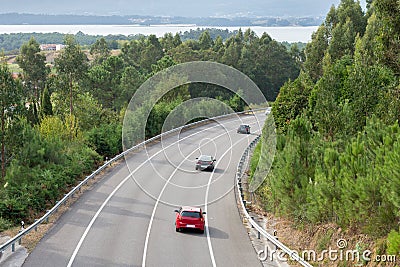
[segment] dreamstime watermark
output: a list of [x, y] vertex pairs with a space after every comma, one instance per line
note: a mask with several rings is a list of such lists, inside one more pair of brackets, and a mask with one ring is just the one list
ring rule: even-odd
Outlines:
[[372, 251], [367, 249], [364, 250], [359, 248], [357, 249], [349, 249], [347, 241], [344, 239], [340, 239], [336, 241], [337, 248], [330, 248], [317, 252], [314, 250], [304, 250], [299, 254], [297, 250], [292, 250], [291, 256], [278, 249], [272, 249], [266, 245], [263, 250], [256, 251], [260, 261], [278, 261], [285, 262], [289, 260], [289, 259], [294, 260], [298, 256], [302, 258], [308, 262], [340, 261], [347, 262], [356, 262], [356, 266], [361, 266], [365, 263], [372, 261], [377, 262], [396, 262], [396, 255], [375, 255], [374, 257]]

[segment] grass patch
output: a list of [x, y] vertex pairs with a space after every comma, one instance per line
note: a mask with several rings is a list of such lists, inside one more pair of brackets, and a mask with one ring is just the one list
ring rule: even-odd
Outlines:
[[249, 176], [249, 181], [250, 183], [252, 179], [257, 167], [259, 161], [261, 150], [261, 141], [262, 143], [261, 139], [256, 146], [253, 152], [252, 156], [250, 160]]
[[317, 243], [317, 250], [320, 251], [327, 249], [329, 244], [330, 244], [332, 236], [334, 232], [334, 230], [332, 229], [328, 229], [325, 234], [320, 237]]
[[0, 232], [4, 231], [12, 227], [13, 225], [14, 224], [10, 221], [1, 217], [0, 218]]
[[21, 73], [22, 71], [22, 70], [19, 66], [18, 64], [10, 63], [12, 64], [8, 64], [8, 66], [9, 70], [13, 73]]

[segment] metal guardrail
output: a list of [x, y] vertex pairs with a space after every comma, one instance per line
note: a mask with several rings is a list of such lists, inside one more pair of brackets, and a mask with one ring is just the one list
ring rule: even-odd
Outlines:
[[265, 108], [259, 108], [240, 112], [227, 114], [211, 118], [206, 119], [196, 122], [192, 123], [170, 130], [156, 136], [136, 145], [111, 159], [107, 161], [90, 175], [88, 176], [76, 186], [60, 200], [56, 203], [54, 207], [46, 212], [41, 218], [36, 220], [35, 222], [12, 238], [5, 243], [0, 246], [0, 256], [7, 248], [11, 246], [13, 253], [15, 250], [15, 243], [21, 244], [22, 240], [22, 237], [29, 233], [33, 230], [37, 230], [37, 228], [40, 224], [44, 222], [48, 223], [50, 217], [53, 213], [57, 212], [58, 208], [69, 200], [78, 191], [80, 191], [82, 186], [87, 184], [89, 180], [90, 180], [113, 163], [131, 152], [140, 148], [152, 142], [165, 136], [179, 131], [185, 128], [193, 127], [208, 121], [227, 118], [235, 115], [239, 115], [249, 113], [265, 110]]
[[245, 163], [246, 159], [249, 155], [252, 148], [256, 146], [262, 135], [258, 135], [249, 145], [245, 150], [242, 156], [238, 165], [236, 176], [236, 181], [237, 193], [241, 206], [243, 213], [243, 215], [248, 221], [258, 232], [258, 236], [262, 235], [266, 238], [278, 248], [279, 248], [288, 255], [289, 255], [291, 259], [295, 260], [303, 266], [308, 267], [314, 267], [311, 265], [301, 257], [300, 257], [296, 251], [292, 250], [287, 247], [282, 243], [274, 236], [270, 234], [263, 228], [256, 223], [249, 214], [246, 208], [246, 201], [244, 198], [242, 183], [243, 172], [245, 169]]

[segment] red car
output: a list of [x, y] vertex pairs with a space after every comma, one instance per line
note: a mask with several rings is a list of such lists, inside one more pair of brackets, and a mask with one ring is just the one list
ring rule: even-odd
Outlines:
[[179, 232], [183, 229], [196, 229], [200, 230], [201, 233], [204, 233], [205, 220], [203, 215], [207, 213], [203, 212], [202, 212], [201, 208], [185, 206], [184, 206], [179, 209], [180, 210], [175, 210], [176, 214], [176, 222], [175, 220], [176, 231]]

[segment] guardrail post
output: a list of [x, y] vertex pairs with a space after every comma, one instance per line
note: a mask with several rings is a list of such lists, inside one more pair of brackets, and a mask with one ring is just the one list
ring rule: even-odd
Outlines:
[[[33, 229], [35, 229], [35, 232], [37, 232], [37, 226]], [[33, 220], [36, 222], [37, 220], [38, 219]]]
[[11, 247], [12, 245], [12, 252], [15, 252], [15, 243], [12, 243]]
[[[49, 216], [52, 214], [50, 214], [46, 217], [45, 222], [48, 223], [49, 223]], [[46, 213], [50, 211], [48, 210], [47, 210]]]
[[261, 239], [261, 234], [258, 230], [258, 239]]
[[22, 239], [21, 237], [18, 241], [19, 245], [21, 245]]
[[[274, 230], [273, 233], [274, 238], [275, 237], [277, 241], [279, 240], [277, 236], [277, 230]], [[279, 248], [276, 244], [275, 249], [275, 250], [279, 250], [277, 249]]]

